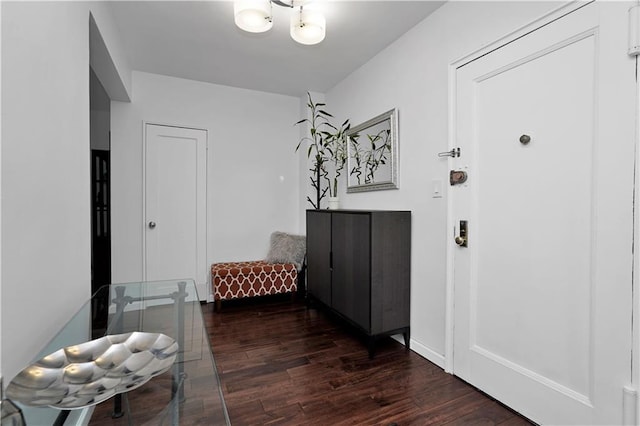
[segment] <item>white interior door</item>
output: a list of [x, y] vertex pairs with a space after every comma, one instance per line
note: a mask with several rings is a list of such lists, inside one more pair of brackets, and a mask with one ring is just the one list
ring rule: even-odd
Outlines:
[[632, 212], [634, 139], [634, 61], [626, 55], [627, 4], [619, 3], [590, 4], [461, 67], [456, 71], [456, 140], [462, 155], [450, 160], [454, 169], [468, 171], [467, 183], [451, 187], [452, 217], [458, 234], [460, 220], [468, 220], [467, 247], [454, 246], [454, 373], [540, 424], [622, 424], [622, 405], [623, 387], [631, 381]]
[[206, 256], [206, 154], [207, 132], [203, 130], [150, 124], [146, 124], [145, 135], [145, 273], [145, 280], [192, 279], [197, 283], [200, 300], [205, 300], [208, 295]]

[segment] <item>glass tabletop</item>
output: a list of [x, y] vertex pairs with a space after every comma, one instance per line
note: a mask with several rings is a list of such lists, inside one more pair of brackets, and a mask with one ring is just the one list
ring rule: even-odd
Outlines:
[[[230, 424], [207, 331], [204, 322], [195, 284], [192, 279], [118, 284], [102, 287], [92, 296], [60, 331], [7, 387], [7, 395], [11, 387], [21, 399], [11, 398], [22, 410], [27, 425], [167, 425], [189, 425], [193, 424], [224, 425]], [[55, 382], [29, 381], [29, 376], [34, 374], [34, 366], [56, 377]], [[70, 369], [82, 367], [96, 370], [82, 376], [82, 382], [75, 381]], [[64, 399], [58, 403], [54, 395], [64, 392]], [[63, 360], [57, 364], [45, 363], [56, 357]], [[82, 358], [81, 362], [73, 359], [74, 350]], [[103, 361], [112, 353], [108, 366]], [[51, 367], [60, 368], [60, 374]]]

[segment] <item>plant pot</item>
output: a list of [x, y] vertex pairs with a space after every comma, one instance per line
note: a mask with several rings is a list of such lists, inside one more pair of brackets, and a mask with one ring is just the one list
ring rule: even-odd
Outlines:
[[330, 210], [334, 210], [339, 209], [339, 198], [337, 197], [329, 197], [328, 200], [328, 207]]

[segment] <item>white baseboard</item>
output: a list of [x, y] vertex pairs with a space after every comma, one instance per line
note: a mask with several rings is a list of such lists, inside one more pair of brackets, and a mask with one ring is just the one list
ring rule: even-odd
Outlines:
[[[410, 349], [425, 358], [444, 370], [445, 360], [444, 356], [436, 352], [425, 346], [413, 339], [410, 339]], [[404, 340], [402, 335], [394, 335], [393, 338], [399, 342], [404, 345]]]

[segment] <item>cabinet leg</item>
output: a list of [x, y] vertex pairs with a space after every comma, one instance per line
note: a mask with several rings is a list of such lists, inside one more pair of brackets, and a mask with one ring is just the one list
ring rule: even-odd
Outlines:
[[311, 296], [307, 293], [305, 296], [305, 300], [307, 308], [316, 308], [316, 304], [315, 301], [312, 296]]
[[404, 341], [405, 347], [406, 350], [410, 350], [410, 331], [408, 330], [406, 330], [403, 334]]
[[368, 352], [369, 358], [370, 360], [374, 358], [375, 352], [375, 347], [376, 339], [373, 337], [369, 337], [368, 344]]

